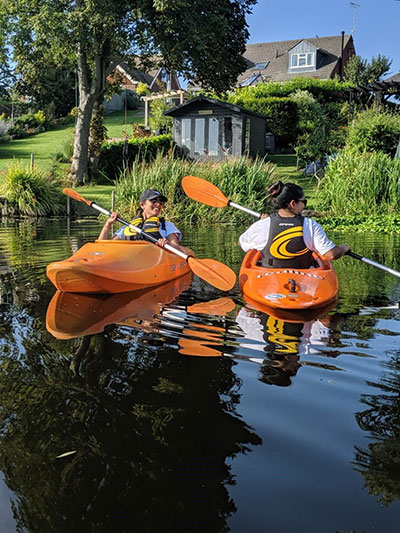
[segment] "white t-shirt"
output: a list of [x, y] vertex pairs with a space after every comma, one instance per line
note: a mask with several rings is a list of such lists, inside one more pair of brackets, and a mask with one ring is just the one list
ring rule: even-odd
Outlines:
[[[173, 223], [168, 221], [165, 221], [165, 231], [162, 227], [161, 223], [160, 222], [159, 228], [159, 232], [162, 238], [166, 238], [171, 234], [176, 233], [178, 238], [178, 242], [180, 241], [182, 237], [181, 233]], [[123, 234], [124, 230], [127, 226], [126, 227], [125, 225], [120, 228], [114, 233], [114, 236], [118, 236], [121, 239], [123, 239]]]
[[[320, 224], [310, 218], [304, 217], [303, 232], [303, 238], [306, 246], [309, 250], [317, 252], [321, 255], [323, 255], [333, 248], [335, 244], [329, 240]], [[269, 235], [270, 225], [270, 217], [259, 220], [250, 226], [239, 238], [239, 242], [242, 249], [246, 252], [252, 249], [262, 251], [267, 244]]]

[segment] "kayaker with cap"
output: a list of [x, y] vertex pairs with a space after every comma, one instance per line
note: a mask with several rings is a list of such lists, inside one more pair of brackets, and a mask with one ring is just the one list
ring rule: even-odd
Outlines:
[[347, 244], [336, 245], [328, 239], [322, 227], [314, 220], [301, 215], [307, 204], [307, 200], [301, 187], [293, 183], [283, 183], [279, 181], [268, 188], [269, 200], [275, 209], [274, 213], [270, 215], [262, 215], [260, 220], [251, 225], [249, 229], [240, 236], [239, 244], [245, 252], [253, 248], [262, 252], [262, 266], [269, 268], [313, 268], [313, 262], [312, 252], [316, 252], [329, 261], [338, 259], [351, 249]]
[[[158, 245], [162, 247], [167, 243], [180, 250], [179, 242], [182, 236], [181, 232], [177, 229], [175, 225], [160, 216], [163, 206], [167, 202], [167, 198], [158, 191], [154, 189], [147, 189], [140, 195], [139, 206], [136, 217], [130, 222], [158, 240]], [[128, 226], [124, 225], [114, 233], [112, 239], [131, 240], [141, 240], [145, 239], [142, 235], [136, 232]], [[113, 212], [104, 225], [98, 238], [100, 240], [107, 239], [111, 228], [119, 216], [118, 212]]]

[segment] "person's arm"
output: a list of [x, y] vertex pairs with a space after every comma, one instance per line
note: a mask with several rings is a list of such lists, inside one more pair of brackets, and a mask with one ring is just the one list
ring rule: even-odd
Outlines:
[[326, 236], [325, 232], [319, 223], [312, 219], [307, 219], [306, 217], [304, 224], [304, 238], [306, 246], [310, 249], [319, 253], [325, 260], [332, 261], [338, 259], [350, 250], [350, 248], [347, 244], [336, 245]]
[[[115, 222], [119, 216], [118, 212], [113, 212], [110, 217], [111, 218], [108, 218], [103, 227], [99, 235], [98, 240], [106, 240], [108, 239], [110, 230]], [[119, 237], [114, 235], [113, 240], [119, 239]]]
[[340, 245], [336, 245], [330, 250], [323, 255], [323, 257], [329, 261], [332, 261], [340, 258], [344, 255], [349, 251], [350, 251], [350, 247], [346, 244], [342, 244]]
[[172, 233], [167, 236], [167, 238], [162, 238], [158, 239], [158, 243], [157, 241], [158, 246], [162, 247], [167, 243], [175, 248], [179, 250], [181, 250], [178, 239], [178, 234], [174, 233]]

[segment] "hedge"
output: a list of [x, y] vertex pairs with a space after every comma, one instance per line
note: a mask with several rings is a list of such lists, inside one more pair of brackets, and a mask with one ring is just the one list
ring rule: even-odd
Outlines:
[[291, 99], [286, 97], [282, 98], [275, 97], [267, 98], [251, 98], [241, 99], [239, 95], [236, 99], [235, 103], [243, 107], [266, 115], [267, 131], [273, 133], [275, 137], [277, 145], [281, 147], [288, 147], [296, 141], [298, 130], [297, 126], [298, 122], [297, 104]]
[[[128, 167], [132, 165], [135, 160], [145, 161], [149, 161], [155, 158], [158, 153], [167, 154], [171, 148], [172, 142], [172, 138], [170, 134], [151, 137], [137, 138], [130, 139], [127, 144], [128, 152], [126, 156], [126, 160]], [[103, 143], [98, 169], [101, 174], [105, 175], [110, 179], [114, 179], [118, 178], [124, 167], [124, 151], [125, 141]]]

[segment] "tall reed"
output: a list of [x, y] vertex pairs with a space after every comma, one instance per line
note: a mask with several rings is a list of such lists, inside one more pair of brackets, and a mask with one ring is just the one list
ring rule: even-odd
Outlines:
[[196, 162], [171, 158], [164, 158], [159, 154], [154, 161], [150, 163], [136, 161], [128, 172], [118, 180], [116, 187], [116, 203], [119, 210], [126, 216], [134, 216], [139, 203], [139, 198], [142, 191], [149, 188], [157, 189], [169, 198], [165, 210], [165, 215], [176, 221], [214, 221], [235, 222], [241, 220], [248, 220], [248, 216], [234, 209], [219, 209], [206, 206], [188, 198], [181, 187], [181, 179], [187, 175], [194, 175], [205, 179], [215, 184], [230, 200], [263, 212], [265, 208], [266, 188], [276, 179], [275, 165], [260, 159], [252, 161], [244, 157], [237, 159], [228, 159], [222, 163], [204, 162]]
[[33, 168], [17, 160], [6, 169], [4, 179], [0, 187], [0, 195], [4, 197], [7, 201], [7, 209], [8, 213], [20, 216], [45, 216], [65, 213], [65, 197], [63, 197], [60, 184], [57, 178], [42, 170], [37, 168]]
[[397, 210], [398, 202], [400, 195], [400, 159], [393, 159], [388, 155], [381, 152], [360, 153], [355, 149], [344, 149], [335, 159], [331, 159], [327, 165], [325, 175], [315, 195], [315, 209], [333, 216], [350, 216], [381, 214], [389, 214]]

